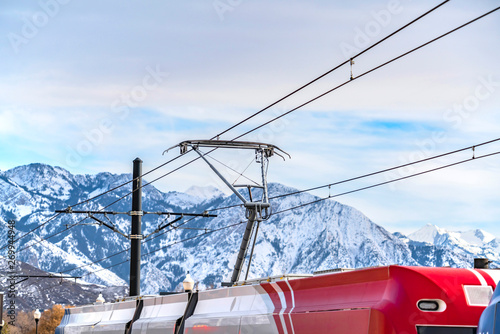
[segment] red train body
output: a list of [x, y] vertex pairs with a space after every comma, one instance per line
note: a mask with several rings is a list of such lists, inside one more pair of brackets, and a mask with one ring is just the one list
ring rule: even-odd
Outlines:
[[[106, 326], [106, 319], [99, 321], [86, 331], [78, 329], [78, 321], [84, 321], [81, 315], [75, 323], [71, 321], [71, 313], [79, 313], [78, 309], [68, 309], [57, 333], [125, 333], [124, 329], [131, 333], [265, 333], [288, 334], [312, 333], [387, 334], [475, 334], [480, 315], [487, 305], [500, 277], [500, 272], [493, 270], [388, 266], [317, 275], [299, 278], [292, 276], [256, 280], [251, 284], [198, 292], [191, 296], [190, 313], [185, 312], [189, 307], [187, 294], [146, 298], [137, 302], [134, 318], [124, 319], [125, 327]], [[95, 307], [92, 312], [100, 312]]]

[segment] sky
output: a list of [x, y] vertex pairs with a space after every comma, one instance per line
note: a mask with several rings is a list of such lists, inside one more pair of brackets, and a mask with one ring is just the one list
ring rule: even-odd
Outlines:
[[[0, 171], [35, 162], [59, 166], [73, 173], [93, 174], [98, 172], [131, 173], [134, 158], [141, 157], [145, 172], [179, 155], [176, 149], [163, 154], [164, 150], [188, 139], [209, 139], [373, 44], [435, 6], [439, 1], [384, 0], [330, 1], [195, 0], [185, 1], [100, 1], [42, 0], [29, 2], [3, 1], [0, 6]], [[499, 6], [494, 0], [453, 0], [353, 61], [353, 80], [341, 88], [240, 139], [272, 143], [290, 154], [292, 159], [270, 158], [268, 180], [301, 189], [335, 182], [489, 141], [500, 137], [500, 71], [500, 10], [446, 37], [367, 75], [357, 76]], [[500, 237], [500, 154], [395, 183], [335, 198], [340, 202], [354, 207], [391, 232], [410, 233], [429, 223], [452, 230], [483, 229]], [[348, 63], [318, 82], [220, 137], [230, 140], [350, 79], [351, 69]], [[313, 192], [323, 197], [383, 182], [473, 157], [472, 149], [455, 155]], [[229, 192], [205, 164], [199, 160], [154, 183], [162, 191], [184, 191], [191, 186], [214, 186]], [[239, 176], [227, 166], [254, 180], [260, 176], [251, 152], [218, 151], [212, 156], [226, 165], [211, 160], [232, 183]], [[196, 157], [191, 152], [146, 177], [146, 181], [157, 178]], [[500, 151], [500, 142], [477, 147], [474, 156]]]

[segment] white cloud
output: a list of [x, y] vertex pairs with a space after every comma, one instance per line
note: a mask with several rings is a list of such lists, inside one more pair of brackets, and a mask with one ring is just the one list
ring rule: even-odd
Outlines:
[[[346, 59], [341, 49], [342, 43], [354, 43], [358, 29], [365, 30], [374, 19], [373, 13], [388, 9], [388, 1], [345, 3], [327, 1], [293, 2], [245, 1], [220, 19], [211, 1], [198, 1], [171, 3], [146, 2], [125, 4], [116, 2], [69, 2], [15, 54], [9, 44], [0, 47], [4, 56], [0, 73], [0, 136], [4, 144], [2, 169], [37, 160], [63, 166], [74, 172], [129, 172], [132, 160], [139, 155], [151, 169], [172, 156], [160, 156], [164, 149], [186, 139], [209, 138]], [[446, 111], [475, 94], [481, 78], [490, 74], [500, 81], [497, 65], [499, 22], [493, 15], [390, 65], [358, 80], [284, 118], [278, 125], [267, 127], [242, 139], [273, 142], [293, 155], [291, 161], [271, 163], [270, 174], [278, 181], [302, 188], [328, 183], [396, 165], [422, 150], [420, 144], [431, 139], [434, 132], [446, 134], [446, 140], [433, 143], [431, 155], [478, 143], [497, 136], [499, 87], [467, 117], [453, 121], [445, 120]], [[347, 196], [345, 202], [356, 206], [377, 222], [395, 227], [452, 221], [473, 224], [474, 212], [482, 212], [477, 218], [487, 231], [499, 210], [486, 199], [495, 197], [496, 167], [481, 162], [472, 167], [466, 166], [397, 185], [396, 192], [387, 187]], [[458, 0], [447, 4], [427, 18], [357, 59], [353, 69], [355, 76], [496, 6], [494, 0], [472, 3]], [[334, 74], [227, 134], [223, 138], [232, 138], [348, 79], [349, 67], [345, 66]], [[124, 116], [115, 111], [116, 102], [142, 84], [148, 67], [161, 67], [169, 76]], [[164, 190], [183, 190], [192, 184], [207, 185], [215, 182], [209, 171], [196, 164], [158, 182]], [[400, 0], [402, 10], [369, 41], [374, 42], [436, 5], [434, 1], [414, 2]], [[8, 7], [2, 14], [1, 33], [20, 33], [24, 23], [23, 18], [41, 10], [39, 4], [18, 4]], [[90, 148], [73, 167], [68, 164], [68, 154], [85, 146]], [[112, 123], [113, 129], [99, 136], [96, 132], [104, 119]], [[180, 162], [167, 167], [154, 177], [180, 166]], [[466, 204], [474, 204], [468, 212]]]

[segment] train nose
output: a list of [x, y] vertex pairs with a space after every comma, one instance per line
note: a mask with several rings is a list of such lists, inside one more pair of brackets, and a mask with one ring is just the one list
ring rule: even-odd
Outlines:
[[477, 334], [500, 334], [500, 302], [496, 302], [489, 305], [483, 312], [480, 318], [477, 331]]

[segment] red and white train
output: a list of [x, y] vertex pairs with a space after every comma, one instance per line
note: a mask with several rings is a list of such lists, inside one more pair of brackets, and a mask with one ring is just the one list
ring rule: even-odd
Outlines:
[[345, 271], [340, 270], [309, 275], [289, 275], [249, 281], [233, 287], [211, 290], [152, 297], [145, 297], [118, 303], [109, 303], [67, 309], [61, 323], [55, 332], [60, 334], [89, 333], [221, 333], [248, 334], [252, 333], [269, 334], [332, 333], [365, 334], [475, 334], [480, 316], [487, 305], [500, 278], [500, 271], [484, 269], [442, 268], [395, 266], [388, 266]]

